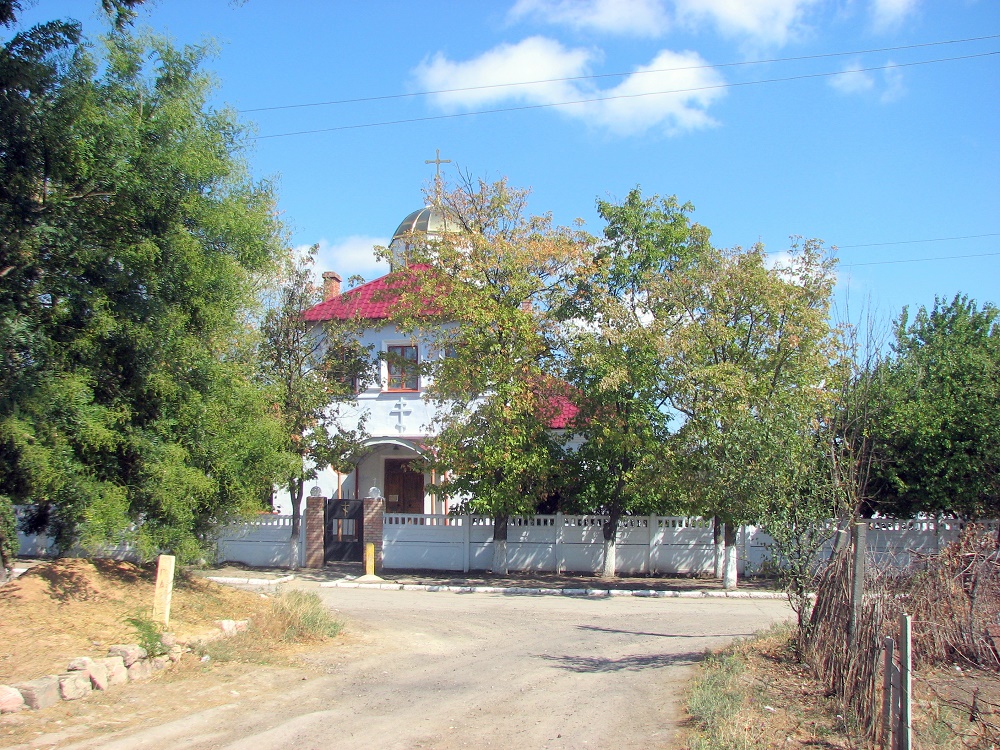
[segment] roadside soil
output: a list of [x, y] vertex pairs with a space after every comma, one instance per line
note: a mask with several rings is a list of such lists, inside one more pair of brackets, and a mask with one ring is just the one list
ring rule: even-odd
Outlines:
[[[116, 560], [91, 560], [65, 558], [33, 565], [15, 580], [0, 587], [0, 684], [23, 681], [65, 671], [67, 662], [74, 657], [104, 657], [111, 644], [138, 642], [135, 627], [126, 621], [131, 617], [150, 617], [156, 573], [155, 566], [142, 567]], [[219, 630], [212, 621], [223, 619], [252, 619], [266, 607], [267, 599], [179, 572], [175, 577], [169, 629], [182, 641], [217, 634]]]

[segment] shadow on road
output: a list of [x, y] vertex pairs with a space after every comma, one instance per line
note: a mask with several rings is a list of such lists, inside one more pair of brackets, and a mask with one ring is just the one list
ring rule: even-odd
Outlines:
[[538, 658], [552, 662], [559, 668], [580, 673], [602, 673], [624, 671], [639, 671], [649, 669], [657, 669], [672, 666], [693, 664], [703, 658], [703, 652], [688, 652], [673, 654], [651, 654], [635, 655], [618, 658], [560, 655], [539, 655]]
[[748, 633], [692, 634], [658, 633], [626, 630], [587, 625], [578, 625], [577, 629], [592, 631], [618, 634], [642, 636], [673, 638], [694, 638], [717, 637], [730, 638], [749, 637], [754, 634]]

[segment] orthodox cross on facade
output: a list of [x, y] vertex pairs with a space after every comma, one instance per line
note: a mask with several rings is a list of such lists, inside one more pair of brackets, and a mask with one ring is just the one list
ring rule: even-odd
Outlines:
[[401, 397], [393, 406], [389, 413], [391, 415], [397, 417], [397, 423], [395, 426], [398, 432], [403, 433], [406, 429], [403, 423], [404, 417], [411, 414], [412, 410], [408, 408], [406, 404]]
[[442, 185], [440, 171], [440, 165], [443, 163], [451, 163], [451, 159], [446, 159], [442, 160], [440, 157], [440, 149], [436, 149], [436, 158], [433, 160], [425, 160], [425, 164], [435, 164], [436, 169], [435, 182], [435, 196], [434, 194], [435, 203], [440, 203]]

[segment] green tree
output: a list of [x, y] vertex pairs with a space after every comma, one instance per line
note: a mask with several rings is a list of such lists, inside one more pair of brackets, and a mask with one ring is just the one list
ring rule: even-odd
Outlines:
[[882, 455], [880, 493], [869, 509], [909, 517], [916, 513], [955, 513], [968, 518], [995, 517], [1000, 513], [1000, 322], [996, 306], [987, 303], [980, 310], [976, 302], [958, 294], [950, 303], [938, 298], [930, 310], [921, 307], [911, 321], [905, 308], [897, 323], [892, 357], [883, 365], [886, 412], [881, 420], [879, 442]]
[[720, 517], [725, 523], [724, 586], [736, 587], [736, 526], [758, 520], [768, 499], [776, 497], [784, 454], [784, 425], [806, 425], [827, 412], [837, 342], [827, 320], [833, 283], [832, 262], [823, 259], [819, 242], [809, 241], [792, 249], [787, 263], [768, 269], [762, 248], [706, 251], [684, 274], [665, 280], [664, 298], [678, 300], [678, 320], [664, 341], [664, 358], [671, 376], [670, 402], [686, 419], [674, 437], [674, 453], [690, 498], [704, 513]]
[[89, 546], [126, 533], [146, 555], [165, 548], [185, 557], [194, 557], [211, 529], [226, 517], [259, 509], [261, 490], [282, 467], [281, 422], [267, 414], [265, 400], [240, 353], [259, 276], [269, 273], [282, 244], [269, 185], [251, 181], [241, 157], [246, 139], [232, 112], [208, 108], [209, 77], [201, 70], [207, 47], [174, 48], [162, 40], [117, 31], [94, 47], [82, 44], [76, 23], [54, 21], [13, 36], [0, 53], [0, 431], [0, 496], [28, 506], [35, 526], [49, 526], [63, 547], [79, 539]]
[[675, 198], [643, 197], [637, 187], [619, 204], [598, 200], [598, 212], [607, 223], [590, 272], [579, 279], [577, 293], [569, 297], [563, 309], [567, 377], [579, 393], [580, 412], [572, 432], [580, 446], [572, 453], [579, 482], [574, 489], [582, 506], [608, 515], [603, 527], [604, 547], [602, 576], [615, 576], [617, 529], [623, 514], [663, 508], [662, 466], [666, 463], [670, 415], [666, 407], [670, 385], [660, 356], [661, 342], [677, 315], [671, 300], [658, 296], [663, 280], [683, 271], [708, 243], [708, 230], [689, 221], [690, 204], [680, 205]]
[[374, 378], [373, 360], [370, 351], [358, 343], [357, 324], [337, 321], [315, 323], [305, 320], [304, 311], [322, 301], [322, 289], [313, 281], [313, 263], [318, 248], [314, 246], [304, 257], [290, 252], [270, 294], [270, 299], [260, 324], [260, 379], [267, 387], [284, 427], [285, 450], [296, 458], [288, 467], [286, 486], [293, 516], [290, 541], [293, 549], [297, 548], [300, 535], [300, 513], [305, 483], [316, 478], [318, 471], [331, 465], [342, 471], [348, 471], [348, 458], [358, 451], [365, 435], [363, 422], [354, 429], [342, 429], [339, 424], [339, 408], [354, 401], [357, 389]]
[[528, 191], [512, 188], [504, 179], [493, 183], [466, 179], [454, 189], [437, 189], [431, 197], [453, 220], [459, 231], [429, 238], [411, 237], [409, 262], [415, 266], [393, 318], [400, 330], [428, 343], [442, 355], [421, 365], [429, 379], [425, 394], [437, 407], [430, 453], [432, 466], [446, 478], [440, 491], [472, 494], [467, 505], [471, 511], [489, 513], [494, 519], [494, 571], [506, 571], [507, 522], [510, 515], [535, 512], [538, 500], [550, 490], [558, 474], [555, 449], [546, 427], [553, 382], [547, 366], [552, 360], [553, 311], [570, 291], [579, 266], [591, 258], [589, 236], [577, 230], [553, 225], [551, 215], [530, 216], [526, 209]]

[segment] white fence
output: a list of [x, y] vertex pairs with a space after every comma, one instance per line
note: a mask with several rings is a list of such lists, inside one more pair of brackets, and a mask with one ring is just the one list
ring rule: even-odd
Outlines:
[[[451, 571], [487, 570], [493, 565], [492, 518], [478, 515], [385, 514], [383, 530], [383, 566], [388, 569], [421, 569]], [[645, 516], [622, 518], [618, 526], [616, 555], [617, 573], [628, 575], [677, 575], [711, 573], [713, 568], [713, 547], [711, 522], [700, 518]], [[603, 561], [603, 516], [558, 514], [510, 518], [507, 545], [508, 568], [513, 571], [540, 572], [599, 572]], [[237, 562], [256, 567], [291, 567], [304, 564], [304, 525], [297, 547], [290, 542], [292, 515], [261, 515], [252, 520], [223, 527], [217, 539], [216, 562]], [[906, 566], [920, 554], [934, 553], [957, 538], [965, 523], [955, 520], [872, 520], [868, 523], [867, 546], [869, 556], [876, 564]], [[738, 568], [742, 575], [756, 572], [771, 561], [772, 538], [756, 527], [742, 527], [737, 534]], [[42, 557], [53, 554], [52, 540], [43, 535], [19, 534], [21, 556]], [[134, 560], [136, 554], [127, 544], [101, 550], [101, 555]], [[986, 524], [986, 533], [997, 536], [997, 520]], [[819, 554], [829, 556], [832, 539]]]
[[288, 568], [300, 566], [304, 561], [304, 522], [301, 527], [299, 543], [293, 547], [290, 538], [293, 515], [262, 515], [254, 519], [240, 524], [233, 524], [222, 529], [218, 538], [216, 558], [218, 562], [237, 562], [256, 567], [283, 567]]
[[[485, 570], [492, 566], [492, 518], [477, 515], [455, 516], [420, 514], [385, 514], [383, 530], [383, 567], [390, 569], [422, 569], [456, 571]], [[711, 573], [715, 564], [711, 521], [699, 518], [649, 516], [622, 518], [616, 536], [616, 568], [620, 575], [675, 575]], [[603, 561], [603, 516], [555, 515], [510, 518], [507, 542], [508, 568], [513, 571], [598, 573]], [[964, 524], [955, 520], [875, 520], [870, 521], [867, 539], [868, 553], [877, 564], [908, 565], [917, 553], [933, 553], [957, 538]], [[761, 529], [750, 526], [740, 528], [737, 535], [738, 569], [743, 575], [758, 571], [772, 560], [773, 539]], [[819, 555], [829, 556], [833, 542], [831, 538]], [[987, 533], [996, 534], [996, 521], [987, 525]]]
[[[290, 539], [292, 516], [266, 514], [250, 520], [225, 526], [218, 533], [216, 548], [216, 562], [237, 562], [256, 567], [293, 567], [293, 560], [300, 566], [304, 560], [304, 525], [299, 544], [293, 549]], [[56, 553], [54, 539], [44, 534], [26, 534], [18, 528], [19, 555], [25, 557], [49, 557]], [[139, 555], [128, 543], [104, 547], [95, 552], [98, 556], [137, 561]], [[87, 554], [81, 549], [74, 549], [69, 552], [70, 556]], [[25, 512], [19, 506], [16, 510], [19, 520]]]

